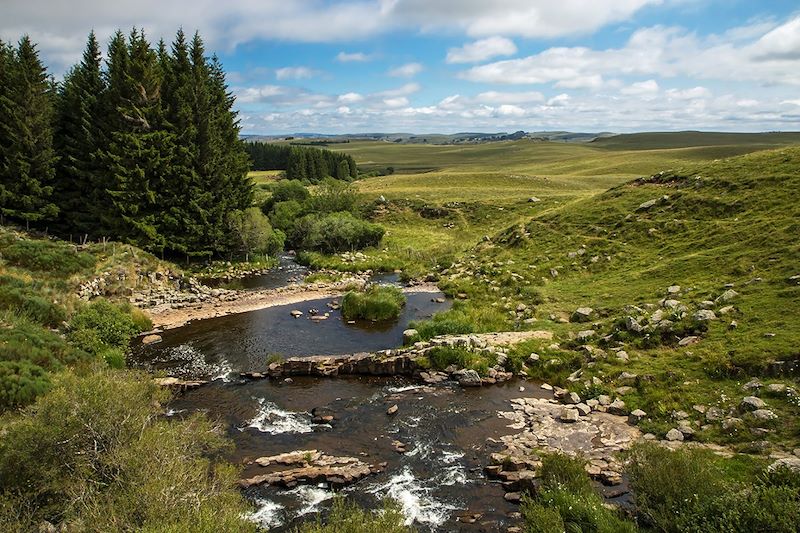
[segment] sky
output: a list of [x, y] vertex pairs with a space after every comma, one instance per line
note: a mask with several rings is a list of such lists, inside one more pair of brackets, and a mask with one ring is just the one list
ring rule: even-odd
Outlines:
[[30, 34], [56, 80], [79, 59], [89, 31], [94, 29], [104, 46], [114, 29], [144, 28], [151, 40], [171, 40], [181, 26], [188, 34], [198, 30], [208, 46], [223, 62], [245, 134], [402, 132], [431, 133], [568, 130], [590, 132], [699, 130], [720, 131], [800, 131], [800, 3], [796, 0], [233, 0], [1, 0], [0, 5], [0, 38], [9, 42]]

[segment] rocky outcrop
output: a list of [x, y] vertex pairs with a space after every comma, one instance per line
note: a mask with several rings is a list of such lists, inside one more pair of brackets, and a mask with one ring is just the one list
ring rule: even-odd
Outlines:
[[183, 391], [195, 389], [209, 382], [201, 380], [184, 380], [173, 377], [164, 377], [162, 378], [154, 378], [154, 382], [159, 386], [177, 391]]
[[284, 487], [292, 487], [298, 484], [310, 484], [322, 482], [340, 486], [352, 483], [366, 476], [380, 472], [385, 468], [386, 464], [371, 465], [353, 457], [343, 457], [331, 456], [317, 450], [298, 450], [292, 452], [271, 456], [258, 458], [252, 463], [265, 468], [271, 468], [269, 472], [240, 480], [239, 485], [244, 488], [265, 484]]

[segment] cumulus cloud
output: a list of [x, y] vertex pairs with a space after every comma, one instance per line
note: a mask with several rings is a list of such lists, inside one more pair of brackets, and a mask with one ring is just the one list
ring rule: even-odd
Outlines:
[[517, 48], [513, 41], [504, 37], [495, 36], [469, 43], [457, 48], [450, 48], [447, 54], [446, 61], [449, 63], [475, 63], [484, 61], [499, 56], [508, 56], [517, 53]]
[[621, 93], [627, 95], [643, 97], [647, 98], [654, 97], [659, 91], [660, 87], [656, 80], [650, 79], [645, 81], [632, 83], [631, 85], [624, 87], [620, 90]]
[[[624, 47], [599, 50], [583, 47], [557, 47], [523, 58], [499, 61], [470, 68], [461, 74], [464, 79], [484, 83], [513, 84], [543, 84], [552, 83], [565, 88], [602, 88], [605, 84], [604, 79], [609, 76], [652, 75], [669, 78], [683, 76], [699, 79], [750, 81], [765, 84], [781, 84], [800, 85], [800, 15], [782, 24], [774, 25], [765, 33], [754, 35], [753, 28], [744, 28], [721, 35], [702, 38], [681, 28], [658, 26], [640, 29], [633, 33]], [[757, 30], [765, 32], [764, 24], [757, 24]]]
[[[658, 4], [662, 0], [595, 0], [590, 3], [580, 0], [439, 0], [344, 0], [337, 2], [318, 0], [288, 2], [284, 0], [234, 0], [227, 2], [212, 0], [178, 0], [167, 2], [159, 0], [116, 0], [112, 2], [100, 2], [96, 0], [72, 0], [68, 3], [49, 0], [4, 0], [0, 22], [0, 38], [14, 40], [26, 32], [39, 43], [45, 55], [57, 70], [63, 69], [78, 58], [89, 30], [93, 27], [102, 41], [116, 28], [143, 27], [151, 37], [170, 39], [179, 27], [199, 30], [213, 48], [233, 49], [237, 45], [263, 39], [318, 43], [348, 42], [400, 30], [431, 30], [440, 29], [462, 31], [473, 37], [488, 37], [498, 35], [532, 37], [553, 37], [591, 32], [607, 24], [627, 19], [647, 4]], [[337, 57], [340, 61], [366, 60], [367, 56], [358, 52], [350, 54], [343, 52]]]
[[389, 76], [400, 77], [414, 77], [423, 70], [423, 66], [420, 63], [412, 62], [394, 68], [389, 71]]
[[298, 79], [308, 79], [313, 77], [318, 74], [318, 72], [307, 67], [301, 66], [295, 67], [285, 67], [276, 69], [275, 73], [277, 80]]
[[366, 62], [371, 60], [372, 56], [369, 55], [362, 52], [357, 52], [349, 53], [342, 51], [337, 54], [336, 59], [337, 61], [346, 63], [347, 62]]

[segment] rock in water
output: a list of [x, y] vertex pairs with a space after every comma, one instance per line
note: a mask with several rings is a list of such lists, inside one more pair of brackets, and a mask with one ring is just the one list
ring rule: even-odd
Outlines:
[[482, 381], [480, 375], [476, 371], [471, 369], [463, 370], [457, 372], [455, 376], [459, 384], [463, 387], [467, 387], [482, 386]]
[[162, 341], [162, 337], [160, 335], [156, 334], [150, 334], [142, 338], [142, 344], [148, 345], [151, 344], [158, 343]]
[[399, 409], [397, 404], [395, 404], [393, 405], [387, 409], [387, 415], [393, 415], [397, 413]]

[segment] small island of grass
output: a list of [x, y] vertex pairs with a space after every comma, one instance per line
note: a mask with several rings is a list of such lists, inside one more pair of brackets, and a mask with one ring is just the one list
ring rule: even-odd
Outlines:
[[399, 316], [406, 302], [406, 297], [398, 287], [390, 286], [372, 285], [362, 292], [351, 291], [344, 296], [341, 307], [342, 315], [348, 320], [359, 319], [378, 321], [392, 319]]

